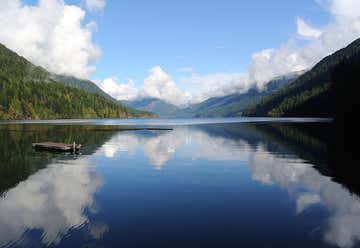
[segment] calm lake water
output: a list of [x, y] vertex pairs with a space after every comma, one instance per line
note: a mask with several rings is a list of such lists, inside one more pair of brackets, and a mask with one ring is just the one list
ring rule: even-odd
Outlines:
[[[307, 119], [198, 119], [191, 120], [107, 120], [4, 123], [0, 126], [0, 247], [359, 247], [360, 231], [360, 201], [353, 183], [333, 170], [333, 154], [331, 146], [332, 124], [323, 120]], [[84, 146], [80, 154], [59, 154], [32, 151], [31, 142], [53, 141], [70, 143], [74, 140]], [[121, 131], [123, 127], [165, 127], [173, 130], [149, 130]]]

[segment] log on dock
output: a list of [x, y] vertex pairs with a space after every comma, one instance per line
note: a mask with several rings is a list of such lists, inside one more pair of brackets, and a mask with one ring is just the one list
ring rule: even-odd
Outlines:
[[76, 143], [70, 144], [61, 143], [49, 142], [42, 142], [40, 143], [33, 143], [32, 146], [34, 149], [39, 150], [58, 151], [64, 151], [62, 152], [71, 151], [77, 151], [81, 148], [81, 144], [74, 144]]

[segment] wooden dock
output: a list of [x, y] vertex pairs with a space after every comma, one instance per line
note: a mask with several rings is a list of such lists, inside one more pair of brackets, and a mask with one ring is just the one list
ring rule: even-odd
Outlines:
[[43, 142], [39, 143], [33, 143], [32, 146], [34, 149], [39, 150], [56, 151], [60, 152], [79, 151], [80, 147], [81, 149], [81, 144], [75, 144], [75, 142], [72, 144], [59, 143], [51, 142]]

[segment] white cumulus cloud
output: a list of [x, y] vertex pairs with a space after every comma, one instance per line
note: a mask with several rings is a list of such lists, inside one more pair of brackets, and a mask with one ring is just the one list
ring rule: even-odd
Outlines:
[[87, 78], [96, 69], [93, 63], [100, 57], [101, 53], [100, 49], [92, 42], [92, 34], [96, 22], [84, 23], [86, 12], [78, 6], [66, 4], [63, 0], [40, 0], [34, 5], [27, 5], [19, 0], [0, 0], [0, 42], [21, 55], [25, 57], [35, 64], [42, 66], [55, 73], [72, 75], [82, 78]]
[[331, 11], [337, 18], [341, 20], [345, 19], [352, 20], [359, 19], [360, 15], [360, 2], [357, 0], [327, 0], [327, 2], [328, 6]]
[[173, 80], [171, 76], [164, 71], [160, 66], [156, 66], [149, 70], [149, 76], [145, 80], [141, 91], [141, 95], [145, 97], [152, 97], [162, 99], [169, 102], [179, 106], [182, 105], [187, 104], [191, 97], [190, 93], [185, 92], [180, 89]]
[[179, 81], [186, 85], [191, 85], [193, 91], [191, 102], [194, 103], [203, 101], [211, 97], [215, 97], [222, 96], [233, 93], [235, 91], [240, 92], [244, 92], [248, 90], [250, 86], [247, 73], [216, 73], [204, 75], [200, 75], [194, 72], [191, 76], [186, 78], [183, 78]]
[[323, 58], [346, 46], [354, 40], [360, 37], [360, 0], [315, 0], [329, 15], [329, 22], [321, 28], [315, 28], [301, 18], [297, 18], [296, 23], [296, 32], [286, 41], [276, 48], [267, 48], [254, 53], [252, 56], [252, 60], [247, 70], [243, 72], [227, 73], [214, 73], [202, 75], [198, 75], [193, 68], [183, 68], [179, 71], [189, 73], [179, 80], [181, 86], [191, 89], [191, 94], [186, 93], [178, 87], [173, 79], [160, 68], [155, 68], [151, 73], [152, 75], [146, 80], [141, 92], [147, 95], [169, 101], [178, 105], [180, 103], [193, 103], [200, 102], [212, 97], [217, 97], [235, 93], [243, 93], [253, 87], [264, 89], [267, 83], [273, 78], [296, 72], [307, 70], [312, 67]]
[[322, 31], [318, 29], [311, 26], [302, 19], [300, 18], [298, 18], [297, 21], [297, 31], [299, 35], [305, 38], [313, 38], [313, 39], [321, 37]]
[[83, 2], [88, 10], [93, 11], [100, 11], [104, 9], [106, 5], [106, 1], [104, 0], [83, 0]]
[[125, 84], [117, 82], [114, 78], [108, 78], [104, 80], [97, 83], [101, 89], [110, 95], [118, 100], [133, 100], [137, 98], [157, 98], [173, 104], [178, 106], [187, 105], [192, 97], [191, 98], [191, 94], [180, 89], [176, 84], [170, 75], [163, 70], [160, 66], [155, 66], [149, 70], [149, 75], [144, 81], [142, 87], [136, 88], [132, 80]]
[[111, 78], [106, 78], [105, 80], [97, 82], [98, 85], [102, 90], [118, 100], [131, 100], [135, 99], [138, 95], [139, 91], [134, 85], [134, 81], [130, 79], [127, 83], [119, 83], [116, 78], [113, 78], [109, 77]]
[[[179, 106], [184, 106], [211, 98], [234, 93], [242, 93], [255, 86], [262, 90], [269, 81], [275, 77], [298, 71], [309, 69], [324, 57], [345, 46], [360, 36], [360, 0], [313, 0], [329, 13], [329, 23], [320, 28], [315, 28], [301, 18], [296, 19], [296, 33], [288, 40], [276, 48], [264, 49], [253, 54], [251, 63], [246, 71], [231, 73], [212, 73], [198, 76], [194, 68], [187, 67], [181, 68], [179, 72], [186, 72], [183, 78], [179, 78], [180, 88], [172, 77], [158, 65], [149, 70], [149, 76], [145, 79], [142, 86], [136, 87], [133, 82], [120, 83], [114, 78], [108, 78], [98, 83], [103, 90], [119, 100], [132, 100], [136, 98], [152, 97], [161, 99]], [[41, 0], [35, 5], [27, 5], [19, 0], [2, 0], [0, 4], [0, 41], [9, 47], [37, 64], [57, 73], [68, 74], [80, 77], [87, 77], [96, 70], [92, 63], [100, 56], [101, 52], [92, 42], [92, 34], [97, 27], [95, 22], [84, 23], [85, 11], [77, 6], [67, 4], [62, 0]], [[102, 10], [106, 4], [106, 0], [81, 0], [88, 11]], [[307, 39], [305, 45], [303, 39]]]
[[276, 49], [267, 49], [253, 55], [253, 60], [249, 70], [250, 81], [254, 82], [261, 88], [268, 81], [272, 78], [281, 75], [310, 68], [326, 56], [344, 47], [356, 39], [360, 37], [360, 1], [356, 0], [317, 0], [331, 16], [330, 21], [322, 30], [314, 28], [301, 19], [297, 18], [297, 35], [312, 39], [304, 46], [300, 46], [295, 38], [292, 38]]
[[[360, 37], [360, 0], [314, 0], [330, 15], [329, 22], [320, 29], [312, 26], [299, 17], [297, 20], [297, 33], [278, 47], [272, 48], [264, 49], [253, 54], [248, 70], [242, 73], [216, 73], [200, 76], [196, 76], [194, 81], [194, 76], [182, 79], [182, 82], [190, 84], [196, 82], [199, 78], [204, 79], [204, 86], [199, 89], [200, 94], [193, 94], [197, 101], [216, 96], [221, 96], [233, 93], [241, 93], [254, 86], [262, 90], [270, 80], [276, 77], [299, 71], [303, 71], [312, 67], [323, 58], [346, 46], [354, 40]], [[299, 38], [308, 40], [306, 44], [299, 42]]]

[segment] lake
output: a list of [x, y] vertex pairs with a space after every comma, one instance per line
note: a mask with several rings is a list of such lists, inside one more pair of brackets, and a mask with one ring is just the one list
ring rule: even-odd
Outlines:
[[[0, 247], [359, 247], [360, 231], [360, 202], [356, 180], [351, 180], [344, 171], [338, 169], [332, 139], [334, 128], [331, 121], [322, 119], [290, 119], [237, 118], [231, 119], [149, 120], [76, 120], [3, 122], [0, 127]], [[75, 142], [83, 144], [80, 154], [65, 154], [33, 151], [31, 144], [40, 141]], [[122, 130], [122, 128], [160, 127], [164, 130]], [[339, 160], [345, 163], [345, 158]]]

